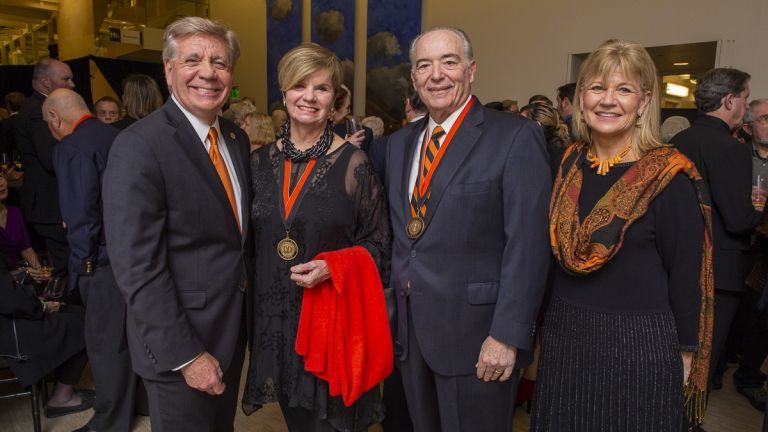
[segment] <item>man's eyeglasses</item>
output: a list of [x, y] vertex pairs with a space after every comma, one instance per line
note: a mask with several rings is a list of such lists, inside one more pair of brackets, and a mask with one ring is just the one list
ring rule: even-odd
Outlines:
[[753, 123], [761, 124], [762, 125], [768, 123], [768, 114], [765, 114], [755, 118], [752, 122]]

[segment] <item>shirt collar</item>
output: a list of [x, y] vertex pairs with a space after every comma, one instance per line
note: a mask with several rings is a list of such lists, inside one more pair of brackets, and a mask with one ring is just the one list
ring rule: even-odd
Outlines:
[[[446, 135], [450, 133], [451, 129], [462, 111], [466, 106], [472, 98], [471, 94], [464, 103], [456, 110], [447, 117], [440, 125], [444, 130]], [[437, 124], [430, 115], [428, 125], [429, 131], [433, 130]]]
[[768, 158], [764, 158], [761, 156], [760, 155], [757, 149], [757, 145], [753, 142], [750, 142], [750, 146], [752, 151], [752, 156], [757, 158], [761, 160], [762, 161], [768, 161]]
[[187, 110], [180, 104], [172, 93], [171, 98], [191, 124], [197, 136], [200, 138], [201, 142], [205, 142], [207, 140], [209, 131], [212, 126], [216, 129], [218, 137], [221, 139], [223, 138], [219, 124], [219, 119], [217, 115], [213, 125], [209, 125], [202, 121]]

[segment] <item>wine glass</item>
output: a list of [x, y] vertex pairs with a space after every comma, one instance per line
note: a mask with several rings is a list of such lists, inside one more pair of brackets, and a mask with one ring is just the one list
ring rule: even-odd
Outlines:
[[59, 299], [63, 297], [66, 286], [66, 280], [61, 277], [54, 277], [49, 279], [47, 283], [44, 291], [43, 296], [45, 300], [54, 300]]
[[45, 252], [38, 253], [38, 258], [40, 265], [40, 270], [45, 277], [50, 277], [53, 272], [53, 267], [50, 258], [49, 253]]
[[0, 166], [1, 164], [3, 170], [8, 170], [11, 166], [11, 159], [8, 153], [3, 152], [0, 156]]
[[758, 211], [762, 211], [764, 207], [766, 199], [766, 195], [768, 195], [768, 177], [758, 174], [753, 177], [752, 198], [752, 203], [754, 208]]
[[12, 153], [12, 161], [18, 171], [24, 170], [23, 169], [23, 165], [21, 161], [20, 154], [17, 150], [13, 150]]
[[347, 136], [350, 136], [354, 134], [358, 131], [362, 129], [362, 127], [355, 117], [350, 117], [346, 119], [346, 122]]

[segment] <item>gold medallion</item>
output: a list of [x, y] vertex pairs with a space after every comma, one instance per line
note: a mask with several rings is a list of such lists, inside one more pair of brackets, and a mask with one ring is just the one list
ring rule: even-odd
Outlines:
[[281, 259], [288, 261], [293, 260], [298, 254], [298, 246], [296, 242], [286, 233], [286, 237], [279, 241], [277, 245], [277, 252]]
[[408, 223], [406, 229], [407, 235], [410, 239], [414, 240], [419, 238], [422, 234], [425, 228], [425, 224], [424, 219], [420, 216], [414, 216]]

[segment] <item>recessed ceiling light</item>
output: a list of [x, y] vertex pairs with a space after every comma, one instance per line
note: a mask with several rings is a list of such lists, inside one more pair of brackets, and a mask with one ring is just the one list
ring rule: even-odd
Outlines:
[[675, 66], [685, 66], [689, 65], [689, 62], [677, 62], [672, 64]]

